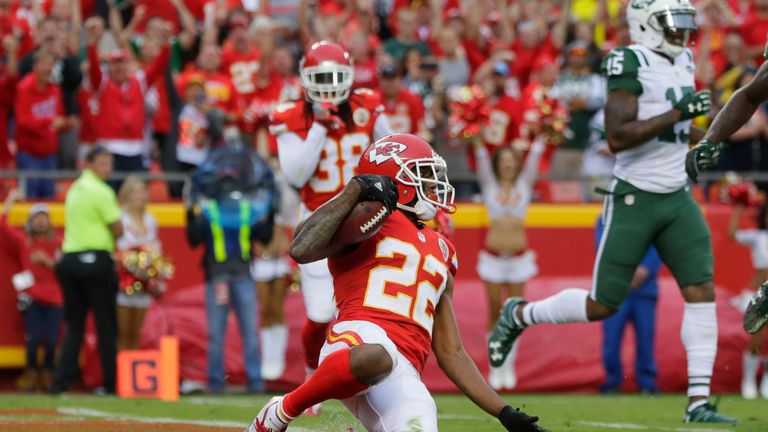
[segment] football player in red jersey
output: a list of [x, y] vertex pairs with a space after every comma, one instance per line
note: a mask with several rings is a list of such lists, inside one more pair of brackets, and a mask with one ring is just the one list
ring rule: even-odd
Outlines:
[[[389, 134], [391, 130], [378, 97], [368, 89], [351, 90], [354, 72], [347, 53], [340, 45], [330, 42], [317, 42], [310, 47], [300, 65], [300, 78], [307, 99], [280, 105], [271, 116], [270, 132], [276, 136], [281, 170], [290, 184], [301, 190], [302, 213], [305, 217], [341, 191], [357, 172], [357, 164], [363, 149], [376, 139]], [[302, 287], [308, 319], [302, 330], [302, 340], [308, 374], [317, 368], [319, 355], [327, 334], [328, 325], [335, 315], [333, 300], [333, 283], [325, 259], [300, 266]]]
[[[443, 372], [478, 406], [498, 418], [506, 429], [522, 432], [544, 430], [535, 423], [539, 420], [512, 408], [489, 387], [463, 347], [451, 301], [457, 263], [455, 249], [449, 240], [422, 223], [434, 217], [438, 208], [453, 211], [453, 189], [446, 178], [446, 164], [425, 141], [415, 135], [393, 134], [377, 141], [365, 150], [358, 166], [359, 172], [336, 197], [318, 209], [298, 227], [290, 254], [301, 263], [327, 258], [334, 280], [334, 291], [339, 315], [322, 349], [319, 368], [307, 382], [286, 396], [271, 398], [245, 432], [280, 432], [307, 407], [328, 399], [340, 399], [369, 431], [437, 431], [436, 405], [419, 377], [431, 347]], [[382, 201], [389, 211], [389, 217], [378, 232], [360, 243], [346, 244], [342, 241], [330, 241], [337, 229], [357, 203], [366, 200]]]

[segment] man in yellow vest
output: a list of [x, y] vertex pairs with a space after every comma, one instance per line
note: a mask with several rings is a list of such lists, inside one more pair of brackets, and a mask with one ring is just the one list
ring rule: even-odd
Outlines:
[[225, 376], [223, 352], [227, 318], [230, 308], [234, 309], [243, 341], [244, 364], [247, 377], [247, 391], [260, 392], [263, 388], [260, 372], [261, 367], [256, 327], [256, 305], [255, 286], [250, 273], [253, 241], [269, 244], [273, 230], [273, 221], [279, 197], [272, 172], [266, 162], [251, 151], [245, 149], [223, 148], [213, 152], [199, 167], [193, 179], [192, 195], [193, 199], [187, 214], [187, 237], [192, 246], [204, 245], [205, 251], [203, 262], [206, 278], [206, 310], [208, 325], [208, 388], [212, 393], [222, 393], [225, 387]]

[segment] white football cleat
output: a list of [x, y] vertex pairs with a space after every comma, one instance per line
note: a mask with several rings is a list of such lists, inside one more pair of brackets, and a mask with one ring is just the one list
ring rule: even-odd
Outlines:
[[758, 398], [758, 388], [756, 383], [754, 379], [743, 379], [741, 386], [741, 394], [744, 399], [751, 400]]
[[282, 412], [281, 405], [284, 395], [277, 397], [273, 397], [260, 411], [253, 421], [243, 432], [285, 432], [291, 420]]
[[504, 372], [503, 367], [491, 367], [489, 373], [488, 378], [488, 382], [491, 388], [495, 390], [499, 390], [502, 389], [504, 382]]
[[512, 365], [506, 365], [506, 363], [503, 367], [503, 374], [502, 385], [504, 389], [511, 390], [515, 388], [517, 383], [517, 379], [515, 371]]
[[[767, 372], [763, 374], [762, 379], [760, 386], [760, 394], [763, 399], [768, 399], [768, 372]], [[768, 369], [768, 363], [764, 368]]]

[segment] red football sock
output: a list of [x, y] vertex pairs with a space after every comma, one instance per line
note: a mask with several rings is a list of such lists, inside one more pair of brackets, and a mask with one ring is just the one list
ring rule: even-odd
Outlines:
[[352, 373], [350, 365], [350, 349], [343, 349], [333, 353], [326, 358], [313, 375], [303, 384], [295, 390], [287, 394], [282, 401], [283, 412], [290, 417], [294, 418], [301, 414], [304, 410], [328, 399], [345, 399], [353, 396], [369, 387], [368, 385], [361, 382]]
[[302, 341], [306, 365], [313, 370], [318, 368], [319, 356], [326, 339], [328, 331], [329, 323], [320, 323], [307, 319], [302, 329]]

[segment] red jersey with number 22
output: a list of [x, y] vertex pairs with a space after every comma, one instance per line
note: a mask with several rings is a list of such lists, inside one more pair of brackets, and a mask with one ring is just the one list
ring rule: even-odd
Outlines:
[[395, 211], [376, 234], [363, 242], [352, 253], [327, 260], [334, 283], [334, 291], [338, 312], [338, 321], [358, 320], [371, 322], [383, 328], [402, 354], [421, 372], [430, 351], [435, 309], [446, 286], [448, 274], [455, 275], [457, 268], [455, 248], [449, 240], [429, 227], [418, 228], [401, 211]]
[[[351, 127], [334, 130], [328, 129], [326, 140], [316, 170], [301, 190], [301, 200], [309, 210], [313, 211], [337, 194], [357, 173], [357, 165], [363, 150], [374, 141], [373, 135], [375, 122], [384, 109], [377, 94], [368, 89], [355, 89], [349, 99], [352, 116]], [[304, 141], [314, 121], [312, 114], [307, 114], [306, 101], [295, 101], [279, 105], [270, 118], [270, 132], [275, 135], [283, 133], [295, 133]]]

